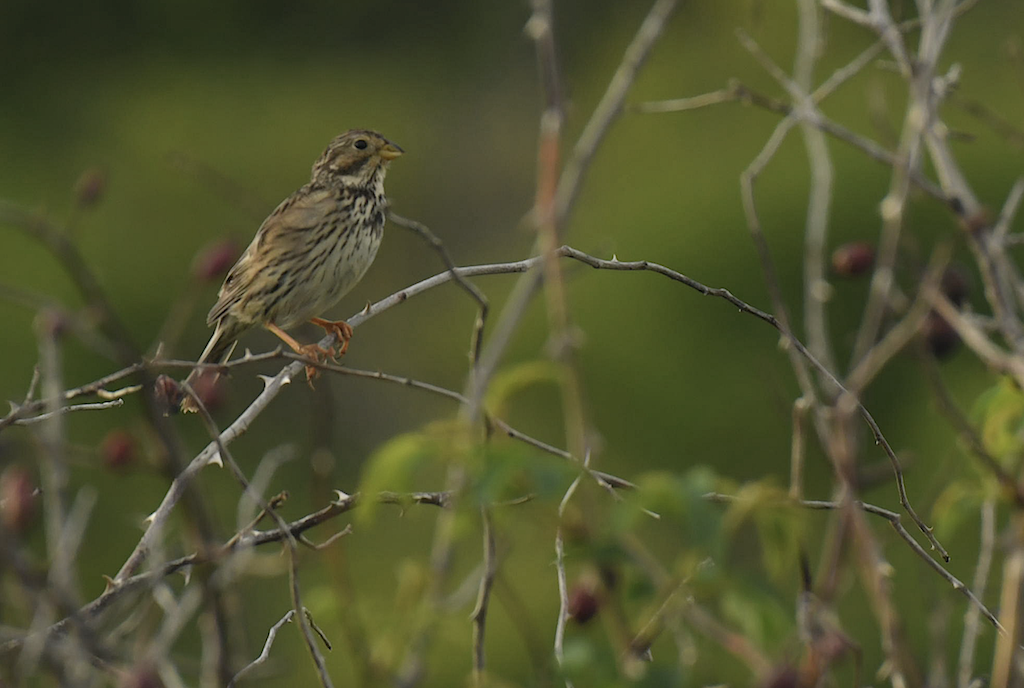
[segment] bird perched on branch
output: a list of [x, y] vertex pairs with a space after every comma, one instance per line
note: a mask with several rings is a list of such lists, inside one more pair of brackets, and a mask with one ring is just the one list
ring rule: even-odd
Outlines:
[[[222, 364], [228, 360], [240, 335], [257, 324], [271, 331], [297, 353], [319, 361], [344, 355], [353, 331], [345, 321], [328, 321], [316, 316], [335, 304], [361, 279], [373, 261], [381, 241], [387, 206], [383, 183], [389, 162], [402, 154], [403, 150], [374, 131], [351, 130], [335, 138], [313, 166], [311, 181], [282, 202], [261, 225], [254, 238], [227, 275], [217, 302], [208, 314], [207, 324], [216, 328], [198, 363]], [[337, 336], [338, 351], [313, 344], [301, 345], [284, 330], [308, 321]], [[197, 405], [190, 394], [181, 403], [182, 411], [197, 411]], [[203, 372], [197, 368], [185, 380], [191, 385]], [[317, 370], [307, 365], [307, 376], [312, 380]]]

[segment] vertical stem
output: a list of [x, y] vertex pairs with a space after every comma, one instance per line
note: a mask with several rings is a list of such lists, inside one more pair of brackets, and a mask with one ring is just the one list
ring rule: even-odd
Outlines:
[[[45, 526], [47, 550], [51, 562], [62, 560], [59, 549], [66, 518], [66, 507], [69, 476], [63, 453], [65, 427], [64, 414], [60, 412], [64, 402], [62, 379], [62, 365], [58, 338], [59, 314], [45, 311], [38, 314], [36, 326], [38, 332], [42, 389], [42, 398], [46, 400], [45, 412], [51, 415], [42, 423], [40, 432], [45, 460], [40, 465], [44, 499]], [[56, 581], [62, 588], [71, 583], [71, 570], [55, 570]]]
[[810, 404], [805, 397], [800, 397], [794, 402], [792, 412], [791, 466], [789, 496], [794, 500], [803, 500], [803, 473], [806, 451], [806, 436], [805, 425], [807, 414]]
[[1003, 570], [999, 621], [1008, 633], [998, 636], [990, 685], [1005, 688], [1021, 688], [1024, 684], [1024, 677], [1021, 670], [1021, 662], [1024, 656], [1020, 648], [1021, 640], [1024, 635], [1024, 616], [1020, 613], [1024, 605], [1024, 520], [1024, 515], [1016, 513], [1012, 520], [1013, 543], [1004, 561]]
[[[978, 559], [972, 584], [972, 590], [979, 599], [983, 599], [988, 581], [995, 541], [995, 503], [991, 498], [983, 503], [981, 510], [980, 543]], [[974, 657], [980, 625], [980, 611], [976, 605], [969, 605], [964, 616], [964, 628], [958, 664], [957, 688], [968, 688], [974, 668]]]
[[475, 608], [471, 616], [473, 623], [473, 683], [476, 688], [482, 688], [486, 685], [485, 670], [486, 659], [485, 650], [485, 638], [486, 622], [491, 592], [497, 568], [496, 550], [492, 519], [489, 509], [485, 505], [481, 510], [483, 530], [483, 548], [484, 570], [481, 579]]

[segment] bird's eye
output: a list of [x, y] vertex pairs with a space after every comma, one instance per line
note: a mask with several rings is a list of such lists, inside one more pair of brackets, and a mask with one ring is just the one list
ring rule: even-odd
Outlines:
[[367, 148], [368, 144], [367, 140], [363, 139], [359, 139], [354, 142], [354, 147], [360, 150], [364, 150]]

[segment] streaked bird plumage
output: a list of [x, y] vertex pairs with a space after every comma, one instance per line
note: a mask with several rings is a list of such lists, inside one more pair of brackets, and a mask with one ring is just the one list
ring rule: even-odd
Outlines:
[[[283, 201], [262, 224], [254, 238], [227, 275], [217, 301], [208, 314], [207, 325], [216, 327], [199, 363], [222, 363], [228, 360], [240, 335], [254, 326], [265, 326], [301, 353], [315, 355], [319, 349], [315, 344], [302, 347], [281, 331], [310, 320], [330, 331], [351, 332], [346, 324], [323, 321], [316, 317], [339, 301], [364, 275], [378, 252], [388, 207], [383, 185], [388, 163], [404, 151], [374, 131], [351, 130], [335, 138], [313, 166], [311, 181]], [[194, 401], [186, 395], [181, 410], [195, 410]], [[193, 382], [201, 372], [197, 368], [185, 381]]]

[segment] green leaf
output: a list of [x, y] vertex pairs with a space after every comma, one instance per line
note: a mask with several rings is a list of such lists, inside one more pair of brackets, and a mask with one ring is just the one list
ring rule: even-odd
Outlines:
[[1024, 448], [1024, 395], [1014, 381], [1004, 377], [979, 397], [975, 404], [972, 415], [978, 423], [983, 445], [987, 451], [1001, 461], [1008, 470], [1014, 470]]
[[792, 611], [781, 606], [775, 596], [764, 591], [740, 584], [733, 584], [723, 592], [720, 602], [720, 607], [723, 618], [740, 629], [741, 634], [758, 646], [770, 648], [780, 645], [793, 634]]
[[496, 438], [481, 447], [479, 456], [480, 460], [475, 466], [472, 495], [478, 505], [517, 499], [529, 495], [536, 499], [559, 500], [578, 471], [571, 463], [521, 444]]
[[678, 530], [687, 547], [693, 550], [697, 562], [707, 556], [717, 557], [722, 548], [722, 507], [707, 500], [704, 495], [717, 489], [720, 479], [707, 467], [697, 467], [681, 475], [669, 472], [655, 471], [642, 474], [634, 479], [638, 489], [625, 494], [626, 498], [615, 505], [613, 525], [621, 532], [629, 531], [652, 522], [650, 511], [660, 516], [659, 530], [673, 529]]
[[560, 384], [562, 377], [562, 370], [558, 363], [548, 360], [535, 360], [522, 363], [499, 371], [493, 378], [489, 387], [485, 404], [489, 411], [498, 416], [506, 415], [508, 401], [517, 393], [532, 386], [544, 383]]
[[773, 579], [780, 582], [792, 579], [794, 570], [798, 564], [802, 545], [805, 538], [807, 513], [791, 503], [786, 492], [773, 484], [770, 479], [743, 484], [736, 492], [736, 500], [730, 505], [725, 517], [725, 529], [732, 533], [748, 520], [753, 523], [758, 535], [764, 567]]
[[360, 490], [365, 497], [357, 514], [357, 519], [364, 522], [370, 520], [376, 512], [377, 503], [374, 496], [383, 491], [408, 492], [416, 489], [415, 477], [421, 466], [437, 458], [438, 448], [436, 439], [426, 432], [416, 432], [400, 435], [393, 438], [377, 449], [370, 457], [364, 467]]

